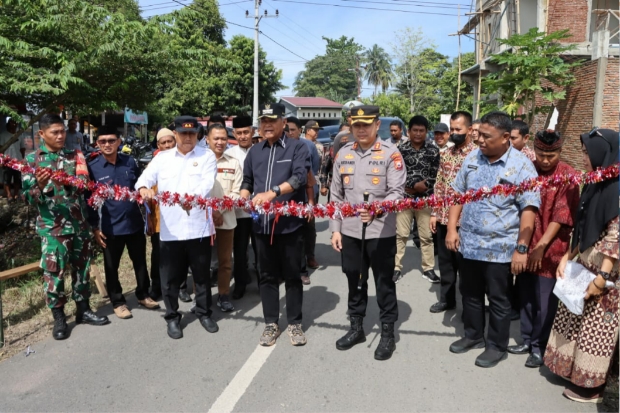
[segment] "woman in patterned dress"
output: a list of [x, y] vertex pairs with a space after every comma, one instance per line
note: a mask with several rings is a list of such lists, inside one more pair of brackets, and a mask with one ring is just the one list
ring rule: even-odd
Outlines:
[[[580, 402], [601, 403], [607, 376], [618, 340], [620, 286], [618, 256], [618, 178], [583, 187], [571, 248], [560, 261], [556, 276], [563, 277], [567, 261], [579, 255], [578, 261], [598, 277], [588, 285], [585, 296], [586, 302], [582, 316], [573, 314], [560, 302], [544, 358], [544, 363], [551, 371], [573, 383], [563, 393], [565, 397]], [[606, 129], [597, 129], [581, 136], [584, 165], [587, 171], [602, 167], [606, 167], [618, 162], [618, 132]], [[608, 289], [604, 287], [607, 280], [616, 284]]]

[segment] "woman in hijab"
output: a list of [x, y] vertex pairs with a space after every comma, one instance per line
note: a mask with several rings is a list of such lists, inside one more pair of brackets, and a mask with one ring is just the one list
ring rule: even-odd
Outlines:
[[[578, 255], [578, 262], [598, 276], [588, 285], [585, 296], [586, 301], [582, 315], [574, 315], [560, 302], [544, 358], [544, 363], [551, 371], [573, 383], [563, 393], [565, 397], [578, 402], [600, 403], [603, 399], [603, 392], [618, 339], [620, 286], [618, 257], [619, 237], [618, 210], [618, 177], [602, 182], [585, 186], [581, 194], [574, 233], [570, 250], [563, 256], [555, 276], [563, 279], [566, 263]], [[584, 166], [587, 171], [608, 167], [618, 161], [619, 137], [618, 132], [607, 129], [596, 129], [581, 136]], [[615, 283], [614, 287], [605, 288], [606, 280]]]

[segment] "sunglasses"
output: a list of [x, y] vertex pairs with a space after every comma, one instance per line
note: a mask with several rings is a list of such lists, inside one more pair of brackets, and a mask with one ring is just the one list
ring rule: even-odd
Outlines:
[[98, 145], [102, 146], [107, 145], [112, 145], [118, 140], [116, 139], [104, 139], [100, 140], [97, 140]]
[[602, 138], [604, 138], [602, 134], [600, 133], [599, 128], [600, 127], [594, 127], [588, 134], [590, 138], [592, 138], [596, 136], [598, 136]]

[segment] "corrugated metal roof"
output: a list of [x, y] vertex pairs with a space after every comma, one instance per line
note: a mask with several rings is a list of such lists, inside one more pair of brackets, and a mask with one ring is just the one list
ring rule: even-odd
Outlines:
[[342, 108], [342, 104], [332, 101], [328, 99], [320, 97], [282, 97], [281, 100], [286, 102], [294, 106], [299, 107], [313, 107], [336, 108]]

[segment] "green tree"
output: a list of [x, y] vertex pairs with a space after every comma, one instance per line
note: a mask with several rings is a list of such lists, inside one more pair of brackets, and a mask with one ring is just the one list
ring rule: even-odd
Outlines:
[[395, 57], [398, 63], [395, 68], [395, 80], [396, 88], [404, 95], [408, 98], [410, 106], [410, 113], [419, 113], [420, 107], [422, 103], [430, 98], [430, 96], [424, 96], [423, 91], [428, 87], [425, 85], [424, 66], [429, 66], [429, 62], [422, 60], [431, 53], [430, 52], [423, 56], [422, 52], [426, 49], [431, 51], [436, 48], [429, 39], [425, 37], [421, 28], [415, 29], [408, 27], [407, 28], [397, 31], [395, 35], [396, 41], [392, 46]]
[[532, 28], [526, 34], [514, 35], [507, 39], [498, 39], [499, 43], [509, 47], [505, 52], [495, 55], [491, 58], [491, 62], [501, 66], [502, 70], [488, 75], [483, 80], [483, 89], [485, 94], [497, 93], [501, 100], [503, 110], [512, 115], [516, 114], [521, 107], [525, 109], [525, 122], [531, 125], [536, 114], [543, 112], [548, 109], [549, 105], [537, 104], [537, 96], [541, 96], [546, 101], [552, 104], [557, 100], [565, 98], [565, 88], [575, 80], [570, 70], [578, 63], [569, 63], [564, 61], [561, 56], [575, 47], [571, 44], [563, 44], [559, 42], [572, 36], [567, 29], [548, 34], [538, 31], [538, 28]]
[[[226, 109], [231, 113], [249, 112], [252, 108], [253, 98], [253, 72], [254, 40], [241, 35], [235, 35], [230, 42], [230, 60], [238, 66], [224, 72], [224, 91], [227, 95]], [[274, 101], [276, 92], [285, 87], [281, 82], [282, 76], [282, 71], [276, 68], [273, 62], [267, 60], [267, 54], [259, 46], [259, 103]]]
[[338, 39], [323, 38], [326, 42], [326, 53], [307, 62], [304, 70], [298, 73], [293, 85], [297, 96], [322, 97], [341, 96], [343, 101], [353, 99], [357, 96], [358, 85], [356, 71], [359, 65], [359, 53], [364, 49], [361, 45], [355, 42], [353, 38], [342, 37]]
[[[96, 113], [106, 109], [120, 109], [127, 106], [133, 109], [143, 109], [156, 97], [158, 85], [170, 67], [179, 68], [189, 66], [191, 62], [210, 60], [211, 55], [207, 51], [189, 48], [179, 48], [174, 36], [165, 32], [167, 28], [155, 22], [136, 19], [135, 13], [124, 14], [126, 10], [134, 10], [135, 1], [131, 0], [109, 2], [119, 11], [112, 12], [105, 7], [86, 0], [3, 0], [0, 18], [0, 112], [17, 117], [13, 106], [26, 104], [35, 113], [27, 127], [38, 121], [43, 114], [63, 106], [79, 113]], [[13, 142], [8, 142], [0, 151], [4, 151]]]
[[381, 86], [383, 94], [391, 86], [392, 70], [390, 58], [387, 52], [375, 43], [370, 50], [369, 48], [364, 54], [364, 62], [366, 63], [365, 72], [365, 80], [375, 88], [374, 95], [376, 95], [378, 87]]
[[381, 116], [392, 117], [399, 117], [407, 124], [412, 115], [409, 110], [409, 103], [407, 98], [398, 92], [393, 92], [391, 93], [381, 93], [371, 98], [362, 98], [362, 103], [379, 106]]

